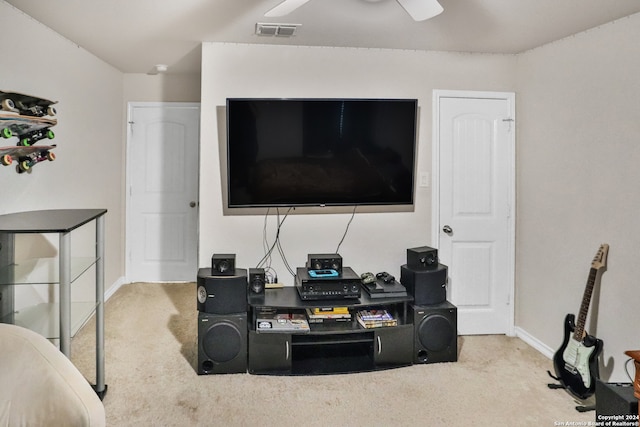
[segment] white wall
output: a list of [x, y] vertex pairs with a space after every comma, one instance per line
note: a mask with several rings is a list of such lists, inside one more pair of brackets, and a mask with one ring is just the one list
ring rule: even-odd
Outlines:
[[517, 186], [517, 279], [516, 324], [555, 351], [562, 343], [562, 325], [566, 313], [578, 314], [592, 259], [601, 243], [610, 243], [608, 267], [593, 295], [587, 330], [604, 340], [602, 377], [614, 381], [630, 381], [624, 372], [625, 350], [640, 348], [640, 313], [638, 309], [640, 276], [640, 264], [637, 259], [640, 245], [640, 82], [640, 13], [618, 21], [519, 55], [517, 71], [518, 83]]
[[[123, 188], [122, 99], [122, 74], [96, 57], [4, 2], [0, 0], [0, 27], [4, 31], [0, 43], [0, 56], [4, 59], [0, 70], [0, 89], [18, 91], [58, 100], [58, 125], [53, 128], [58, 146], [54, 151], [57, 157], [55, 162], [36, 165], [31, 174], [17, 174], [14, 167], [0, 167], [0, 214], [31, 210], [73, 208], [106, 208], [105, 286], [109, 287], [120, 279], [123, 273]], [[32, 240], [24, 245], [26, 254], [44, 251], [49, 255], [55, 255], [56, 249], [49, 248], [43, 237], [33, 236]], [[2, 141], [3, 145], [14, 145], [17, 139]], [[72, 243], [85, 240], [72, 236]], [[90, 238], [95, 238], [94, 232], [89, 232]]]
[[131, 102], [200, 102], [200, 75], [161, 74], [157, 75], [135, 74], [124, 74], [124, 98], [126, 103]]
[[[219, 138], [218, 117], [224, 122], [224, 106], [227, 97], [320, 97], [417, 98], [419, 102], [419, 143], [417, 159], [417, 171], [431, 173], [431, 110], [433, 89], [456, 89], [510, 91], [515, 88], [514, 77], [515, 56], [478, 55], [371, 49], [331, 48], [205, 43], [203, 47], [200, 188], [200, 230], [199, 263], [201, 267], [208, 267], [212, 253], [236, 253], [238, 265], [246, 268], [255, 266], [264, 254], [262, 241], [264, 216], [223, 216], [219, 145], [225, 145], [224, 134]], [[353, 268], [357, 273], [386, 271], [399, 277], [401, 265], [406, 262], [406, 248], [431, 244], [431, 188], [417, 187], [414, 212], [390, 213], [357, 213], [340, 251], [345, 265]], [[282, 246], [292, 268], [303, 266], [309, 253], [334, 253], [346, 227], [351, 214], [311, 214], [288, 216], [281, 231]], [[273, 258], [280, 282], [293, 286], [293, 279], [276, 253]], [[275, 219], [272, 215], [268, 224], [269, 242], [275, 234]]]

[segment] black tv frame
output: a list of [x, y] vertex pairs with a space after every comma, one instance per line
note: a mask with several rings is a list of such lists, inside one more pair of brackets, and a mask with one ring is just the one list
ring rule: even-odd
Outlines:
[[[226, 131], [224, 137], [226, 144], [221, 144], [221, 157], [223, 192], [223, 209], [225, 214], [263, 214], [270, 211], [275, 213], [277, 207], [282, 213], [282, 208], [293, 208], [294, 213], [333, 213], [352, 212], [357, 206], [358, 212], [395, 212], [414, 211], [417, 175], [416, 167], [417, 160], [419, 113], [418, 100], [411, 98], [235, 98], [229, 97], [226, 101], [225, 119]], [[262, 103], [267, 102], [286, 103], [290, 102], [315, 104], [325, 102], [356, 103], [363, 102], [384, 105], [384, 104], [403, 103], [411, 108], [412, 114], [408, 123], [409, 131], [405, 133], [405, 141], [407, 138], [406, 134], [410, 134], [411, 141], [410, 165], [405, 165], [409, 178], [408, 182], [409, 192], [405, 191], [404, 199], [400, 200], [387, 199], [370, 202], [366, 200], [328, 201], [315, 200], [310, 202], [289, 200], [284, 202], [252, 203], [230, 203], [229, 194], [231, 190], [230, 173], [230, 156], [229, 151], [233, 136], [230, 132], [233, 110], [234, 104], [238, 101], [245, 103], [256, 102]], [[406, 112], [402, 120], [407, 120]]]

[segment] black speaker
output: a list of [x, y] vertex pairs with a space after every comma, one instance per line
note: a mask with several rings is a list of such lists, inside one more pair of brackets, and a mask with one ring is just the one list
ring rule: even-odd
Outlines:
[[201, 312], [215, 314], [246, 313], [247, 309], [247, 269], [235, 269], [236, 275], [231, 276], [211, 275], [211, 270], [207, 268], [202, 268], [198, 270], [197, 283], [197, 309]]
[[440, 304], [446, 300], [447, 266], [443, 264], [439, 264], [436, 269], [431, 270], [417, 269], [409, 268], [406, 264], [401, 267], [401, 275], [400, 280], [401, 284], [405, 286], [409, 295], [414, 296], [414, 304], [419, 305], [425, 305]]
[[249, 295], [264, 295], [265, 289], [266, 279], [265, 270], [262, 268], [249, 268]]
[[414, 355], [413, 362], [416, 364], [422, 364], [442, 362], [450, 362], [457, 361], [457, 308], [446, 300], [443, 304], [424, 306], [412, 306], [414, 330]]
[[407, 249], [407, 267], [413, 269], [428, 269], [430, 270], [438, 268], [438, 254], [437, 249], [426, 246]]
[[241, 314], [221, 315], [199, 312], [198, 317], [198, 360], [197, 371], [198, 375], [229, 373], [242, 373], [247, 371], [247, 312]]
[[342, 273], [342, 257], [338, 254], [308, 254], [307, 269], [312, 270], [318, 270], [331, 269], [335, 270], [339, 273]]
[[235, 254], [213, 254], [211, 262], [211, 269], [212, 275], [223, 275], [230, 276], [235, 275]]
[[[638, 412], [638, 400], [634, 395], [634, 388], [632, 383], [607, 383], [596, 378], [595, 392], [596, 398], [596, 421], [602, 422], [605, 416], [619, 416], [623, 417], [624, 415], [637, 416]], [[620, 418], [624, 420], [636, 419], [634, 418]]]

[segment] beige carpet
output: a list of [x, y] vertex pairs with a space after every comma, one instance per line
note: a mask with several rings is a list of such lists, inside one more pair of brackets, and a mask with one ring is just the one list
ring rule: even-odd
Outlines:
[[[531, 426], [584, 425], [595, 420], [595, 412], [581, 413], [575, 410], [576, 403], [565, 391], [547, 389], [549, 378], [546, 371], [553, 368], [551, 361], [519, 339], [502, 336], [459, 336], [459, 362], [419, 365], [369, 373], [311, 376], [265, 376], [242, 374], [198, 376], [195, 367], [197, 360], [197, 318], [195, 284], [154, 284], [140, 283], [122, 286], [106, 304], [106, 380], [108, 391], [104, 401], [109, 426], [323, 426]], [[72, 359], [90, 381], [95, 381], [95, 363], [94, 324], [90, 321], [72, 341]]]

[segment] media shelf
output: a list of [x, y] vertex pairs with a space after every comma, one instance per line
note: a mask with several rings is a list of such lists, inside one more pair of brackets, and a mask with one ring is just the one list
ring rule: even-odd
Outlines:
[[[96, 383], [93, 387], [100, 398], [104, 397], [107, 387], [105, 383], [104, 364], [104, 234], [106, 209], [55, 209], [47, 210], [22, 212], [0, 215], [0, 322], [16, 324], [30, 329], [50, 339], [58, 340], [61, 352], [69, 358], [71, 350], [71, 339], [87, 320], [95, 313], [96, 321]], [[15, 250], [15, 236], [22, 234], [52, 234], [58, 236], [58, 253], [56, 257], [21, 260], [16, 263]], [[95, 254], [88, 257], [71, 257], [71, 232], [91, 222], [95, 223]], [[56, 295], [49, 298], [55, 302], [37, 303], [15, 310], [15, 290], [25, 286], [50, 286]], [[87, 302], [84, 297], [76, 299], [72, 291], [73, 285], [80, 277], [85, 276], [90, 269], [94, 271], [95, 279], [93, 296]]]
[[[264, 296], [249, 296], [249, 343], [248, 366], [249, 372], [254, 374], [301, 375], [328, 374], [367, 371], [410, 365], [413, 357], [413, 335], [414, 331], [411, 316], [407, 315], [408, 305], [413, 301], [412, 297], [379, 298], [371, 299], [364, 291], [359, 299], [324, 300], [318, 301], [301, 301], [295, 287], [287, 287], [280, 289], [266, 289]], [[331, 324], [322, 324], [310, 323], [310, 331], [305, 333], [272, 332], [262, 333], [256, 330], [257, 313], [263, 309], [273, 309], [294, 311], [317, 307], [337, 307], [348, 307], [352, 315], [351, 321]], [[391, 312], [398, 321], [398, 326], [367, 329], [361, 326], [356, 319], [356, 312], [368, 308], [383, 308]]]

